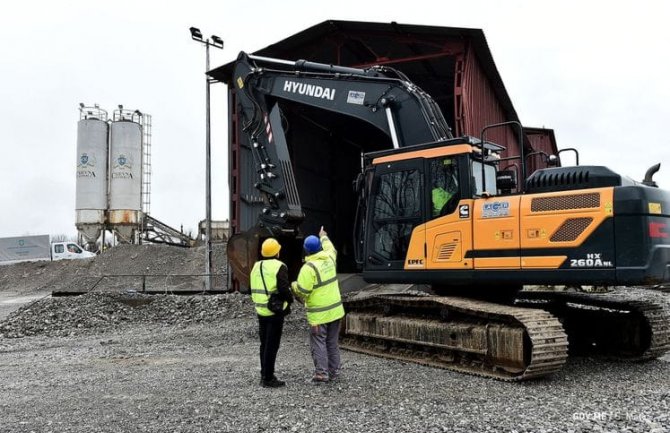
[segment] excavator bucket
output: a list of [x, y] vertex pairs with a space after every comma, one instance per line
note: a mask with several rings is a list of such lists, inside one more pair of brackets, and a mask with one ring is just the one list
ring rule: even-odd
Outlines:
[[257, 261], [260, 255], [261, 235], [259, 228], [254, 228], [247, 231], [233, 235], [228, 241], [227, 248], [227, 253], [228, 261], [233, 272], [233, 276], [241, 286], [249, 288], [249, 276], [254, 263]]
[[[250, 284], [250, 274], [255, 262], [261, 258], [260, 252], [263, 241], [271, 236], [267, 229], [256, 226], [246, 231], [233, 235], [229, 240], [227, 246], [227, 254], [229, 263], [232, 269], [234, 279], [239, 283], [241, 289], [249, 288]], [[287, 265], [290, 279], [295, 280], [303, 260], [302, 247], [303, 238], [294, 236], [275, 236], [281, 245], [280, 260]]]

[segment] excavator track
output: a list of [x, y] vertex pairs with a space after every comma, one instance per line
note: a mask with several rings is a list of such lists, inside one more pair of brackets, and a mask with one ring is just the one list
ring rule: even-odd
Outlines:
[[341, 347], [352, 351], [410, 362], [508, 381], [518, 381], [547, 376], [560, 370], [566, 361], [568, 352], [568, 339], [560, 322], [551, 314], [542, 310], [503, 305], [456, 297], [424, 296], [370, 296], [358, 299], [351, 299], [344, 302], [347, 313], [341, 335]]
[[670, 303], [665, 295], [638, 288], [623, 288], [614, 292], [602, 293], [556, 292], [543, 291], [533, 292], [520, 292], [516, 305], [544, 309], [559, 318], [563, 324], [570, 340], [570, 354], [601, 355], [610, 358], [631, 361], [643, 361], [659, 357], [670, 350]]

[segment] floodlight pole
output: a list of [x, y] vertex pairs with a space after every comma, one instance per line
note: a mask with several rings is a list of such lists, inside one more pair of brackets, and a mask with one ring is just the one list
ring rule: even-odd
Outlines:
[[211, 196], [211, 133], [210, 110], [210, 86], [211, 82], [207, 74], [210, 68], [210, 64], [209, 51], [210, 45], [223, 50], [223, 41], [218, 37], [214, 35], [209, 39], [203, 39], [202, 34], [199, 29], [192, 27], [190, 28], [192, 39], [205, 45], [206, 55], [206, 67], [205, 71], [206, 85], [206, 219], [205, 242], [206, 257], [205, 258], [205, 290], [210, 291], [212, 287], [213, 264], [212, 257], [211, 226], [211, 205], [212, 201]]

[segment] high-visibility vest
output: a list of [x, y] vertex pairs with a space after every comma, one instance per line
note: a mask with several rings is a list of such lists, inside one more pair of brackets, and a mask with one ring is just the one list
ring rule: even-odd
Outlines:
[[[284, 263], [276, 259], [264, 259], [256, 262], [253, 267], [250, 276], [251, 297], [256, 309], [257, 314], [261, 316], [271, 316], [275, 314], [267, 308], [268, 299], [271, 294], [277, 291], [277, 274], [279, 270]], [[263, 277], [267, 288], [267, 295], [263, 283]], [[284, 301], [284, 309], [287, 308], [288, 303]], [[261, 275], [261, 262], [263, 274]]]
[[442, 208], [446, 205], [453, 195], [453, 194], [440, 187], [434, 187], [431, 192], [433, 208], [433, 217], [438, 216], [441, 212]]
[[295, 292], [298, 296], [305, 298], [305, 306], [308, 323], [313, 326], [332, 322], [343, 317], [345, 313], [342, 304], [336, 270], [336, 252], [330, 240], [325, 236], [321, 239], [323, 250], [305, 258], [306, 262], [302, 267], [298, 276]]

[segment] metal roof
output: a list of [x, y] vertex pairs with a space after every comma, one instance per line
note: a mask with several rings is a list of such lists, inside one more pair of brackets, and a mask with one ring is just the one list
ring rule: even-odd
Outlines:
[[[453, 51], [454, 43], [470, 44], [476, 54], [481, 68], [489, 80], [497, 99], [501, 105], [508, 120], [519, 120], [496, 66], [482, 29], [477, 29], [401, 24], [396, 22], [386, 23], [328, 20], [302, 31], [253, 53], [257, 55], [293, 60], [303, 59], [323, 63], [363, 67], [375, 64], [388, 64], [401, 70], [437, 100], [441, 98], [439, 88], [426, 88], [425, 82], [451, 82], [445, 75], [450, 68], [445, 68], [445, 60]], [[215, 79], [230, 84], [233, 65], [234, 61], [209, 71], [209, 75]]]

